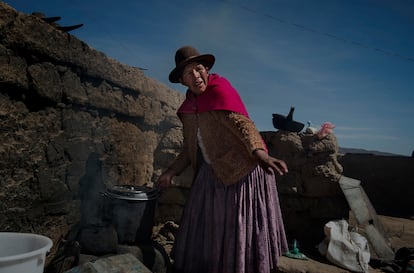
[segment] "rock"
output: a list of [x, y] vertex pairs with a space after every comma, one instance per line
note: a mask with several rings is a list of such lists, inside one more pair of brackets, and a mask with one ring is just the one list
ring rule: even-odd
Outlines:
[[141, 273], [151, 273], [151, 271], [138, 259], [130, 253], [125, 254], [113, 255], [108, 257], [102, 258], [84, 263], [65, 272], [67, 273], [105, 273], [118, 272]]
[[112, 254], [117, 253], [118, 242], [117, 238], [117, 234], [113, 226], [109, 225], [103, 226], [92, 225], [88, 225], [81, 228], [78, 236], [78, 240], [80, 244], [81, 248], [81, 252], [87, 254], [97, 256], [108, 254]]

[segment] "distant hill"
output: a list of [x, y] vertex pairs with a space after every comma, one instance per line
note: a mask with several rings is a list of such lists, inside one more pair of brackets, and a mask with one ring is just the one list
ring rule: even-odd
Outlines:
[[351, 148], [339, 147], [339, 153], [342, 154], [369, 154], [383, 156], [404, 156], [402, 155], [396, 154], [384, 152], [368, 150], [356, 148]]

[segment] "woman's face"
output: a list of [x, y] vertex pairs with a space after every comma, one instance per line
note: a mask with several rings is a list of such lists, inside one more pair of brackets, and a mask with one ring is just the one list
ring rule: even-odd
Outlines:
[[188, 87], [190, 91], [197, 95], [199, 95], [205, 91], [207, 87], [208, 81], [208, 67], [207, 69], [204, 65], [197, 63], [191, 63], [187, 65], [186, 65], [181, 76], [180, 81], [183, 85]]

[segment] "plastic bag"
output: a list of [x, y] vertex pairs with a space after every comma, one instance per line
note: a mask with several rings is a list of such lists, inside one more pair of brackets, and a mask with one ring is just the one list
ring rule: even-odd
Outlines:
[[336, 126], [330, 122], [326, 122], [322, 124], [320, 130], [316, 133], [319, 139], [323, 139], [324, 138], [328, 135], [334, 132], [333, 131], [333, 130]]
[[369, 266], [370, 254], [368, 242], [366, 238], [358, 233], [348, 231], [348, 224], [346, 220], [339, 220], [337, 221], [330, 221], [325, 225], [324, 230], [326, 237], [318, 246], [319, 252], [334, 264], [349, 270], [356, 272], [362, 272], [366, 273], [369, 272]]

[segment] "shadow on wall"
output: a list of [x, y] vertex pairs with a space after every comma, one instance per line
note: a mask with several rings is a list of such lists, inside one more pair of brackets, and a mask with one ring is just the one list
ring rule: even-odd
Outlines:
[[343, 175], [360, 180], [361, 184], [378, 214], [383, 215], [405, 218], [409, 218], [414, 216], [414, 206], [412, 206], [412, 201], [414, 193], [414, 158], [401, 156], [380, 156], [369, 154], [347, 154], [337, 158], [343, 167]]
[[99, 154], [95, 153], [91, 153], [87, 160], [85, 169], [86, 171], [85, 175], [80, 179], [79, 184], [79, 194], [81, 202], [81, 224], [85, 226], [90, 225], [101, 225], [104, 223], [102, 221], [103, 217], [102, 213], [104, 204], [104, 199], [102, 196], [102, 192], [104, 192], [106, 188], [103, 179], [101, 162], [99, 158]]

